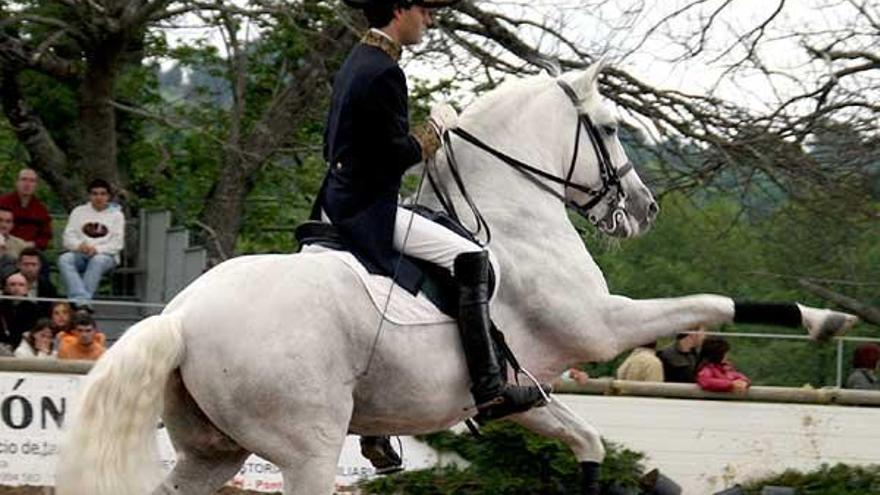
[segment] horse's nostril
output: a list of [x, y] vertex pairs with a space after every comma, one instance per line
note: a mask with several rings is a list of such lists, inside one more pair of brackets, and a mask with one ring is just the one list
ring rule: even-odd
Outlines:
[[657, 203], [653, 201], [649, 204], [648, 208], [648, 212], [650, 217], [656, 217], [659, 212], [659, 207]]

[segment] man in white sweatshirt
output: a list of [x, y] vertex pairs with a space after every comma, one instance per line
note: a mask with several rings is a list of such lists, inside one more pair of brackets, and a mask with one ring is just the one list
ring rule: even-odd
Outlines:
[[119, 254], [124, 245], [125, 219], [120, 209], [110, 206], [111, 190], [110, 185], [102, 179], [95, 179], [88, 184], [89, 202], [73, 208], [63, 234], [63, 244], [67, 251], [59, 257], [58, 264], [61, 277], [67, 291], [67, 297], [79, 305], [88, 305], [97, 289], [103, 275], [114, 268], [119, 262]]

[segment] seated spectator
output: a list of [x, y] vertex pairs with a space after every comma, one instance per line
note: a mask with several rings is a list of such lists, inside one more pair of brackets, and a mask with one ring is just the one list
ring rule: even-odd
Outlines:
[[880, 345], [873, 343], [864, 343], [859, 345], [855, 348], [852, 362], [853, 370], [846, 382], [845, 388], [850, 389], [880, 390], [880, 383], [877, 378], [876, 371], [878, 360], [880, 360]]
[[[26, 248], [20, 253], [17, 265], [20, 273], [25, 277], [28, 283], [28, 292], [27, 296], [31, 298], [57, 298], [59, 295], [54, 285], [48, 277], [48, 275], [43, 274], [41, 257], [39, 252], [34, 248]], [[41, 317], [49, 317], [51, 309], [51, 302], [37, 302], [41, 312]]]
[[705, 337], [705, 327], [697, 326], [691, 333], [686, 332], [676, 335], [676, 342], [656, 353], [663, 365], [664, 378], [666, 382], [691, 383], [696, 382], [696, 371], [699, 360], [699, 349]]
[[35, 195], [38, 183], [38, 177], [34, 170], [27, 168], [20, 171], [16, 183], [15, 191], [0, 196], [0, 207], [12, 212], [14, 223], [11, 230], [11, 234], [19, 238], [33, 243], [34, 247], [42, 251], [46, 250], [52, 237], [51, 218], [46, 207]]
[[110, 186], [105, 180], [95, 179], [89, 185], [89, 202], [76, 207], [71, 213], [63, 235], [64, 246], [68, 251], [59, 256], [58, 265], [62, 280], [67, 290], [67, 296], [77, 304], [88, 306], [98, 288], [103, 275], [114, 268], [119, 263], [119, 255], [124, 243], [124, 218], [120, 209], [108, 207], [111, 194]]
[[[24, 333], [33, 328], [38, 318], [38, 309], [35, 303], [30, 301], [3, 299], [0, 303], [0, 343], [6, 346], [9, 351], [18, 348]], [[4, 295], [22, 297], [27, 297], [27, 281], [21, 273], [15, 273], [6, 278], [3, 291]]]
[[720, 337], [710, 336], [703, 342], [700, 355], [701, 361], [697, 373], [697, 383], [705, 390], [715, 392], [726, 392], [745, 393], [750, 385], [750, 380], [744, 375], [736, 370], [732, 364], [725, 358], [731, 346], [726, 340]]
[[34, 328], [24, 334], [22, 341], [14, 353], [15, 357], [38, 358], [55, 358], [57, 353], [55, 349], [51, 321], [47, 318], [41, 318], [36, 323]]
[[51, 313], [51, 322], [54, 335], [58, 336], [60, 334], [72, 331], [72, 327], [71, 323], [72, 317], [72, 309], [69, 303], [63, 302], [57, 302], [52, 304]]
[[663, 364], [656, 354], [656, 341], [645, 345], [635, 348], [618, 368], [616, 372], [616, 378], [620, 380], [624, 380], [654, 382], [664, 382], [664, 376]]
[[106, 338], [103, 333], [97, 331], [93, 318], [86, 312], [81, 311], [75, 314], [72, 321], [73, 329], [70, 335], [65, 336], [61, 338], [59, 346], [58, 357], [62, 359], [97, 360], [105, 351], [105, 346]]
[[14, 226], [14, 215], [12, 211], [7, 208], [0, 206], [0, 236], [5, 241], [6, 249], [6, 253], [16, 259], [24, 249], [34, 247], [33, 241], [26, 241], [10, 233]]

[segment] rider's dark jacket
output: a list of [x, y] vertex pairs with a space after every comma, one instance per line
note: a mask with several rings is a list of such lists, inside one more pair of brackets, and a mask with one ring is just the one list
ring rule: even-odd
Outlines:
[[324, 137], [324, 158], [330, 167], [315, 203], [313, 217], [323, 210], [337, 228], [352, 251], [359, 259], [381, 272], [394, 273], [397, 257], [392, 245], [399, 190], [404, 172], [422, 159], [422, 146], [409, 130], [407, 84], [405, 76], [398, 64], [395, 55], [399, 56], [399, 46], [382, 46], [383, 40], [374, 32], [369, 32], [361, 43], [355, 46], [334, 79], [331, 104]]

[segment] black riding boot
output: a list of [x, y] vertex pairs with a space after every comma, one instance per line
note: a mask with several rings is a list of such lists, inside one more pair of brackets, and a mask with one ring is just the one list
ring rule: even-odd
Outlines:
[[[525, 411], [533, 407], [544, 405], [545, 399], [538, 387], [532, 386], [518, 386], [507, 384], [498, 361], [490, 333], [491, 322], [489, 316], [489, 265], [488, 252], [465, 253], [456, 257], [454, 264], [454, 272], [459, 291], [459, 329], [471, 380], [471, 391], [478, 409], [477, 421], [482, 422], [500, 418], [512, 414]], [[548, 394], [550, 387], [544, 386]]]
[[402, 464], [402, 460], [395, 450], [391, 447], [390, 437], [386, 436], [363, 436], [360, 438], [361, 454], [369, 460], [379, 475], [385, 474], [389, 474], [403, 470]]

